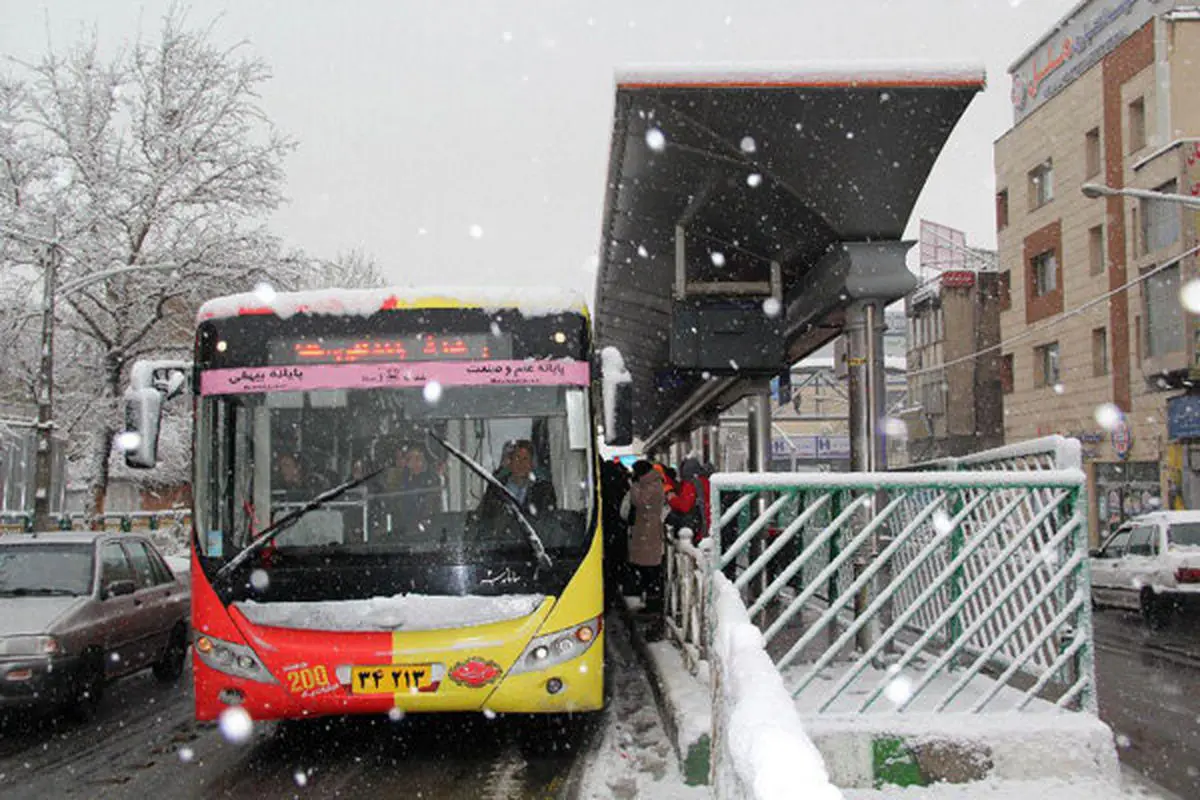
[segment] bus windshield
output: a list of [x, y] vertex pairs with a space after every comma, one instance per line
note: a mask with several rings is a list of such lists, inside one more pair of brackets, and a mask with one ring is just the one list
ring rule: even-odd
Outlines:
[[[338, 484], [381, 469], [376, 477], [301, 517], [247, 563], [245, 574], [228, 582], [231, 597], [272, 601], [356, 599], [407, 592], [462, 595], [531, 591], [550, 593], [565, 583], [589, 546], [593, 491], [590, 422], [586, 391], [578, 385], [494, 385], [444, 386], [429, 384], [419, 387], [260, 392], [202, 396], [197, 420], [196, 543], [205, 570], [217, 570], [273, 522]], [[446, 442], [491, 473], [513, 498], [508, 499], [438, 441]], [[555, 567], [547, 568], [530, 547], [530, 531], [511, 507], [514, 497]]]

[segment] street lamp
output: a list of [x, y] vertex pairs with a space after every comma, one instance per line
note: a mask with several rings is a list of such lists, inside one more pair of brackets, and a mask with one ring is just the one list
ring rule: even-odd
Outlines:
[[1142, 199], [1165, 201], [1196, 208], [1200, 208], [1200, 197], [1132, 188], [1116, 188], [1101, 184], [1085, 183], [1080, 188], [1082, 193], [1087, 197], [1094, 199], [1104, 196], [1125, 196]]
[[50, 505], [51, 500], [53, 408], [53, 340], [55, 301], [56, 296], [65, 295], [120, 274], [150, 270], [177, 269], [177, 264], [133, 264], [100, 271], [56, 287], [58, 265], [60, 261], [60, 248], [56, 243], [49, 243], [43, 261], [43, 282], [41, 352], [35, 391], [38, 408], [36, 428], [36, 455], [34, 504], [32, 525], [34, 531], [49, 530], [51, 526]]

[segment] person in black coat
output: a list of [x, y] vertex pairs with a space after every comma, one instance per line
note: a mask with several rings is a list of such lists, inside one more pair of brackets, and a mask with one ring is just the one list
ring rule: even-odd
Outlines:
[[628, 573], [628, 527], [620, 512], [622, 502], [629, 489], [630, 479], [628, 470], [617, 460], [601, 462], [602, 521], [604, 536], [605, 572], [606, 595], [611, 598], [620, 597], [631, 584]]
[[[523, 512], [532, 517], [557, 509], [557, 497], [551, 482], [539, 479], [533, 474], [534, 452], [532, 443], [527, 440], [519, 440], [512, 445], [506, 473], [498, 477], [508, 491], [518, 502]], [[495, 486], [489, 484], [479, 508], [480, 517], [484, 519], [495, 519], [505, 513], [504, 508], [510, 505]]]

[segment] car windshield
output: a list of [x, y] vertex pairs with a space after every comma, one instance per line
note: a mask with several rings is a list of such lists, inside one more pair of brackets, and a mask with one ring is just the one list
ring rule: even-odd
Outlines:
[[0, 595], [12, 596], [65, 594], [84, 595], [91, 592], [93, 573], [93, 548], [87, 544], [69, 544], [40, 543], [0, 545]]
[[1168, 542], [1175, 545], [1190, 546], [1200, 546], [1200, 522], [1193, 522], [1189, 523], [1174, 523], [1169, 526], [1168, 531]]

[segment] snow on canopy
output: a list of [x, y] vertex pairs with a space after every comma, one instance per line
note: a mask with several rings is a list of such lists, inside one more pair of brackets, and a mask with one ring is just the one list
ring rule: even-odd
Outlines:
[[838, 85], [857, 86], [911, 86], [985, 83], [985, 70], [982, 64], [907, 60], [898, 62], [878, 61], [815, 62], [803, 64], [779, 64], [775, 63], [724, 65], [633, 65], [616, 70], [616, 84], [623, 86], [675, 84], [710, 85], [784, 86], [793, 87]]
[[541, 287], [460, 287], [392, 287], [365, 289], [329, 289], [276, 293], [268, 291], [248, 292], [216, 298], [205, 302], [199, 309], [197, 321], [227, 318], [247, 314], [273, 313], [280, 318], [288, 318], [298, 313], [338, 316], [356, 315], [369, 316], [384, 309], [446, 307], [476, 307], [489, 312], [504, 309], [516, 309], [528, 317], [545, 316], [566, 312], [586, 313], [586, 304], [582, 294], [576, 291]]
[[528, 616], [540, 606], [546, 596], [539, 594], [488, 596], [445, 596], [409, 594], [356, 600], [347, 600], [316, 602], [282, 602], [262, 603], [250, 600], [236, 603], [238, 610], [252, 623], [265, 626], [309, 630], [342, 631], [369, 631], [388, 630], [417, 631], [476, 626]]

